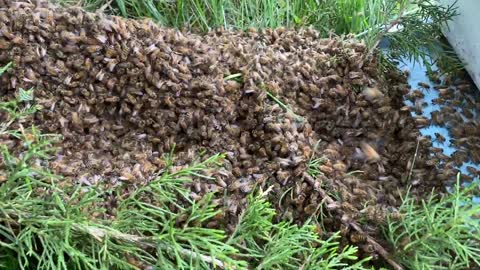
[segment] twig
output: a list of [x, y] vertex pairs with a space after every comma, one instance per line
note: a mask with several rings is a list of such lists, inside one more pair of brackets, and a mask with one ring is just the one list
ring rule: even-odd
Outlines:
[[[401, 9], [399, 10], [399, 14], [396, 18], [391, 21], [384, 27], [383, 31], [379, 32], [375, 38], [375, 42], [371, 48], [369, 49], [369, 53], [366, 55], [370, 55], [380, 43], [383, 37], [389, 32], [396, 26], [402, 22], [404, 16], [405, 16], [410, 13], [405, 11], [407, 5], [402, 5]], [[411, 11], [412, 13], [418, 11], [417, 9]]]
[[[119, 240], [136, 243], [142, 246], [153, 248], [158, 247], [160, 243], [156, 243], [153, 239], [145, 237], [140, 237], [140, 236], [122, 233], [121, 232], [108, 230], [97, 227], [82, 225], [74, 225], [73, 227], [88, 233], [101, 242], [107, 236], [112, 237]], [[181, 248], [180, 253], [187, 256], [200, 259], [205, 262], [213, 265], [222, 269], [226, 268], [225, 264], [221, 261], [213, 257], [197, 253], [193, 251], [187, 249]], [[161, 247], [167, 249], [172, 249], [166, 245], [160, 244]]]
[[[402, 14], [404, 15], [398, 16], [394, 19], [392, 19], [391, 23], [385, 26], [385, 23], [374, 25], [376, 26], [371, 27], [366, 30], [355, 35], [355, 38], [359, 38], [364, 36], [368, 34], [370, 32], [377, 29], [382, 29], [383, 27], [383, 31], [388, 32], [396, 32], [399, 30], [397, 29], [393, 29], [394, 26], [400, 22], [400, 18], [405, 16], [410, 15], [420, 10], [419, 8], [416, 8], [404, 13]], [[392, 22], [396, 22], [394, 25], [387, 30], [388, 26], [390, 26]]]
[[407, 183], [410, 183], [411, 177], [413, 173], [413, 169], [415, 164], [418, 152], [419, 145], [420, 141], [421, 140], [417, 138], [417, 142], [416, 149], [414, 155], [413, 161], [411, 166], [407, 180]]
[[382, 39], [386, 34], [387, 33], [395, 26], [401, 22], [401, 19], [397, 19], [390, 22], [390, 24], [385, 28], [384, 32], [379, 33], [379, 35], [377, 35], [376, 40], [374, 44], [370, 49], [370, 53], [379, 45]]
[[[375, 251], [379, 254], [396, 270], [404, 270], [404, 268], [392, 259], [391, 259], [388, 251], [387, 251], [371, 237], [362, 230], [360, 226], [356, 223], [349, 220], [341, 220], [345, 225], [351, 227], [361, 234], [366, 236], [367, 242], [372, 245]], [[328, 204], [335, 203], [335, 202], [321, 187], [320, 183], [315, 179], [306, 173], [304, 172], [303, 177], [325, 200]], [[343, 214], [342, 210], [338, 209], [339, 213]]]
[[375, 251], [379, 253], [395, 270], [403, 270], [403, 267], [396, 262], [390, 258], [390, 254], [379, 244], [373, 238], [363, 231], [359, 225], [355, 222], [350, 222], [349, 225], [359, 233], [366, 236], [366, 241], [374, 247]]
[[110, 6], [113, 1], [114, 0], [110, 0], [108, 1], [103, 5], [99, 8], [98, 7], [97, 12], [102, 13], [103, 13], [106, 8]]

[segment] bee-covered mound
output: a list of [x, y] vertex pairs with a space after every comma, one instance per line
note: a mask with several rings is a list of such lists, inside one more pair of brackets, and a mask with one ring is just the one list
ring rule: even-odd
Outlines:
[[[377, 222], [384, 218], [385, 212], [399, 205], [399, 196], [409, 183], [415, 183], [413, 192], [421, 193], [444, 185], [434, 181], [436, 174], [427, 149], [431, 144], [428, 139], [420, 139], [416, 121], [404, 107], [402, 96], [408, 89], [404, 76], [392, 73], [383, 80], [374, 58], [362, 44], [348, 40], [320, 39], [316, 30], [306, 29], [296, 31], [283, 29], [240, 32], [218, 30], [202, 35], [161, 28], [148, 21], [136, 21], [90, 13], [74, 8], [67, 9], [23, 3], [16, 3], [0, 9], [0, 65], [13, 61], [13, 68], [1, 77], [0, 94], [2, 100], [11, 99], [19, 88], [34, 88], [35, 102], [41, 108], [34, 116], [34, 122], [44, 132], [64, 135], [57, 156], [48, 165], [57, 173], [76, 184], [108, 186], [124, 184], [126, 192], [152, 179], [165, 164], [160, 156], [171, 151], [174, 144], [177, 165], [187, 164], [202, 152], [207, 154], [226, 153], [225, 166], [214, 175], [216, 181], [196, 179], [191, 188], [193, 199], [199, 199], [205, 192], [216, 191], [223, 203], [227, 217], [224, 226], [230, 229], [246, 202], [246, 196], [256, 187], [273, 187], [271, 200], [285, 217], [301, 222], [317, 211], [328, 195], [335, 200], [326, 205], [331, 214], [324, 222], [337, 230], [341, 221], [362, 219]], [[3, 137], [2, 141], [15, 149], [14, 139]]]

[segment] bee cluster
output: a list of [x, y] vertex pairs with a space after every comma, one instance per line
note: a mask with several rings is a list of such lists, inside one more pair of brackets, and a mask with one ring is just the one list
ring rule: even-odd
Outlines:
[[[359, 43], [318, 38], [318, 33], [310, 29], [290, 31], [281, 28], [276, 30], [248, 31], [244, 33], [219, 31], [209, 33], [207, 42], [213, 42], [221, 51], [221, 62], [232, 70], [241, 72], [243, 80], [242, 92], [246, 94], [269, 92], [286, 104], [290, 113], [309, 123], [313, 132], [306, 156], [315, 156], [324, 158], [319, 170], [323, 173], [319, 177], [333, 193], [339, 194], [339, 208], [343, 208], [352, 218], [360, 216], [375, 222], [385, 219], [385, 215], [369, 215], [364, 211], [365, 205], [393, 206], [398, 205], [401, 188], [414, 183], [416, 188], [412, 192], [427, 192], [433, 187], [441, 188], [444, 183], [437, 181], [438, 172], [433, 157], [429, 154], [433, 144], [430, 139], [420, 135], [419, 128], [428, 124], [428, 119], [412, 117], [408, 106], [403, 103], [403, 96], [410, 92], [405, 75], [393, 72], [384, 79], [377, 73], [375, 58], [367, 53], [367, 48]], [[293, 190], [282, 200], [282, 209], [291, 209], [295, 221], [309, 215], [319, 205], [321, 200], [307, 183], [296, 180]], [[236, 53], [230, 52], [234, 47]]]
[[61, 134], [63, 138], [58, 155], [49, 163], [54, 172], [85, 185], [117, 185], [121, 182], [129, 183], [127, 189], [150, 180], [166, 165], [161, 156], [169, 153], [175, 144], [176, 165], [183, 166], [194, 160], [199, 152], [214, 153], [226, 153], [225, 168], [215, 175], [216, 183], [196, 181], [192, 186], [192, 198], [200, 198], [206, 192], [216, 191], [220, 194], [227, 190], [232, 196], [226, 203], [229, 213], [236, 216], [245, 202], [246, 195], [256, 186], [266, 187], [268, 179], [285, 186], [304, 170], [311, 143], [312, 131], [307, 121], [301, 122], [278, 105], [268, 104], [266, 92], [244, 91], [242, 83], [224, 80], [229, 63], [222, 61], [219, 51], [203, 37], [158, 27], [149, 21], [128, 20], [86, 12], [75, 8], [67, 9], [16, 2], [9, 7], [0, 9], [0, 63], [12, 61], [15, 66], [3, 76], [0, 91], [3, 101], [12, 98], [17, 88], [34, 89], [36, 103], [41, 110], [35, 114], [35, 122], [44, 132]]
[[[480, 171], [474, 166], [470, 166], [480, 164], [480, 119], [478, 113], [480, 106], [478, 102], [478, 92], [470, 81], [458, 78], [454, 80], [448, 75], [441, 78], [434, 74], [437, 79], [433, 80], [435, 84], [431, 91], [435, 91], [438, 96], [431, 101], [439, 108], [431, 112], [431, 120], [430, 125], [448, 129], [449, 140], [443, 135], [437, 132], [432, 140], [443, 146], [453, 147], [456, 150], [449, 156], [444, 153], [443, 148], [433, 146], [430, 150], [433, 156], [436, 165], [442, 172], [439, 176], [440, 180], [450, 179], [459, 173], [462, 166], [467, 169], [461, 173], [462, 180], [469, 181], [476, 177], [480, 176]], [[416, 103], [424, 96], [419, 96], [413, 99]]]
[[[46, 132], [62, 134], [64, 138], [57, 157], [49, 163], [54, 171], [83, 185], [117, 185], [123, 181], [127, 190], [152, 179], [166, 164], [161, 157], [174, 149], [178, 167], [189, 164], [199, 152], [227, 154], [223, 168], [214, 174], [215, 181], [195, 179], [191, 186], [191, 198], [200, 199], [206, 192], [217, 191], [219, 204], [225, 207], [223, 216], [210, 226], [233, 226], [238, 215], [245, 206], [247, 195], [257, 187], [273, 187], [272, 200], [285, 217], [301, 222], [319, 210], [325, 200], [304, 177], [313, 158], [320, 157], [318, 180], [329, 194], [334, 194], [338, 203], [328, 204], [327, 211], [342, 213], [338, 218], [333, 213], [331, 223], [338, 230], [338, 219], [357, 219], [362, 217], [371, 222], [383, 222], [386, 215], [399, 204], [400, 193], [413, 181], [417, 181], [413, 192], [429, 192], [432, 187], [443, 187], [443, 182], [436, 181], [438, 174], [430, 158], [431, 140], [421, 137], [418, 128], [425, 124], [423, 119], [414, 119], [401, 98], [409, 91], [405, 77], [395, 73], [385, 79], [378, 74], [376, 60], [362, 43], [346, 40], [321, 39], [314, 29], [296, 31], [284, 29], [237, 32], [220, 29], [201, 35], [161, 28], [148, 21], [127, 20], [117, 17], [85, 12], [80, 9], [51, 7], [43, 2], [37, 5], [21, 2], [14, 2], [0, 9], [0, 65], [12, 61], [15, 66], [1, 77], [0, 94], [2, 100], [10, 99], [18, 88], [33, 88], [36, 102], [41, 110], [35, 114], [34, 122]], [[363, 237], [351, 237], [363, 242]]]

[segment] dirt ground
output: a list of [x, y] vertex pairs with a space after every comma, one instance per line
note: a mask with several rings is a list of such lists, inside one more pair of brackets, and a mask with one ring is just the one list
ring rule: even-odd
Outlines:
[[[345, 221], [377, 224], [385, 221], [385, 213], [395, 213], [401, 195], [409, 184], [413, 184], [412, 193], [422, 195], [435, 188], [441, 193], [456, 170], [436, 170], [439, 161], [433, 153], [431, 139], [420, 136], [419, 128], [429, 125], [430, 119], [410, 115], [412, 108], [404, 104], [403, 97], [410, 91], [405, 75], [394, 71], [380, 75], [376, 59], [363, 44], [347, 39], [320, 39], [316, 30], [304, 29], [296, 31], [284, 29], [238, 32], [219, 30], [200, 35], [158, 27], [149, 21], [137, 21], [84, 12], [76, 8], [65, 9], [20, 3], [0, 9], [0, 65], [13, 61], [13, 68], [1, 77], [0, 98], [8, 101], [19, 88], [34, 89], [35, 101], [42, 109], [35, 114], [33, 121], [43, 132], [63, 135], [58, 154], [48, 165], [72, 184], [104, 187], [123, 186], [126, 193], [149, 181], [166, 165], [161, 157], [174, 148], [176, 165], [183, 166], [202, 155], [225, 153], [224, 167], [213, 175], [217, 181], [210, 182], [197, 178], [191, 188], [191, 198], [198, 199], [207, 192], [215, 191], [225, 207], [225, 221], [210, 225], [230, 229], [246, 203], [246, 196], [257, 188], [273, 186], [271, 200], [284, 218], [289, 218], [300, 223], [318, 211], [321, 204], [331, 213], [325, 219], [326, 226], [332, 231], [342, 229], [345, 237], [350, 229]], [[317, 174], [310, 174], [312, 161], [318, 162]], [[9, 138], [0, 138], [14, 150], [15, 142]], [[470, 129], [478, 136], [478, 122]]]

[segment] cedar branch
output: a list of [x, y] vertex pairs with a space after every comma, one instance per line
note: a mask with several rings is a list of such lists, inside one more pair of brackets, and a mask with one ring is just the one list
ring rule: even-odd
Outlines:
[[[404, 268], [399, 264], [392, 259], [389, 252], [384, 248], [376, 241], [372, 237], [365, 233], [357, 223], [350, 220], [341, 220], [345, 225], [351, 227], [359, 233], [366, 236], [367, 242], [372, 245], [376, 252], [382, 256], [395, 270], [404, 270]], [[323, 199], [324, 198], [327, 203], [336, 203], [321, 187], [321, 183], [306, 173], [304, 172], [303, 177], [316, 191], [320, 193]], [[343, 214], [343, 212], [340, 208], [336, 210], [341, 214]]]

